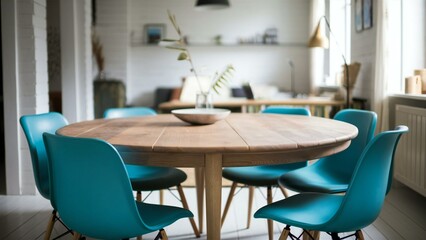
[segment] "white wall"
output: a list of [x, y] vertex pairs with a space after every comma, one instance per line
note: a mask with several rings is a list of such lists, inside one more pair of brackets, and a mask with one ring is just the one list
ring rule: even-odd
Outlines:
[[[220, 71], [228, 64], [233, 64], [236, 69], [235, 77], [231, 85], [238, 85], [245, 81], [255, 83], [272, 84], [284, 89], [290, 89], [290, 68], [287, 60], [291, 59], [295, 65], [296, 91], [309, 93], [309, 53], [306, 45], [309, 35], [309, 0], [270, 0], [266, 2], [258, 0], [231, 0], [231, 8], [219, 11], [199, 11], [195, 9], [193, 0], [181, 0], [177, 1], [165, 0], [128, 0], [123, 3], [128, 5], [126, 10], [116, 6], [110, 21], [100, 21], [96, 29], [100, 32], [113, 32], [115, 18], [122, 20], [122, 16], [126, 13], [128, 22], [127, 39], [127, 77], [116, 69], [118, 65], [113, 66], [112, 62], [118, 62], [123, 63], [121, 55], [110, 50], [112, 47], [122, 49], [121, 41], [101, 38], [106, 50], [106, 72], [108, 77], [123, 79], [126, 83], [128, 104], [137, 105], [153, 105], [153, 91], [158, 87], [180, 86], [181, 78], [190, 74], [188, 62], [177, 62], [177, 52], [157, 46], [147, 46], [142, 44], [143, 30], [144, 25], [148, 23], [159, 23], [166, 24], [166, 37], [177, 37], [168, 19], [167, 10], [175, 14], [178, 22], [183, 32], [194, 45], [189, 48], [198, 71], [210, 74], [216, 71]], [[275, 26], [278, 30], [278, 39], [282, 46], [246, 46], [236, 45], [239, 38], [248, 38], [263, 34], [265, 29]], [[99, 16], [103, 15], [102, 11], [110, 12], [114, 5], [106, 1], [98, 1], [98, 5], [104, 5], [97, 9]], [[220, 34], [227, 45], [221, 47], [212, 45], [214, 36]], [[116, 32], [118, 40], [118, 35], [123, 36], [122, 27]]]
[[93, 102], [93, 85], [91, 53], [91, 1], [87, 0], [61, 0], [60, 5], [61, 27], [60, 25], [61, 37], [61, 61], [62, 67], [61, 71], [62, 85], [62, 111], [64, 115], [71, 123], [84, 120], [93, 119], [94, 111]]
[[[351, 58], [350, 62], [361, 62], [361, 68], [353, 92], [353, 97], [359, 97], [368, 99], [368, 104], [370, 104], [373, 98], [374, 92], [374, 84], [375, 64], [376, 44], [377, 2], [372, 0], [373, 6], [373, 27], [369, 29], [366, 29], [361, 32], [356, 32], [354, 24], [351, 24], [352, 27], [351, 32]], [[354, 5], [355, 7], [354, 0], [350, 3], [352, 3], [352, 14], [354, 14]], [[352, 16], [352, 21], [354, 21], [354, 16]]]
[[[101, 1], [96, 1], [96, 25], [93, 30], [99, 37], [103, 46], [103, 51], [105, 59], [105, 74], [107, 78], [112, 78], [119, 79], [126, 82], [128, 78], [128, 65], [127, 67], [128, 55], [129, 38], [128, 29], [128, 20], [131, 18], [128, 15], [128, 0], [103, 0]], [[97, 77], [97, 66], [93, 66], [96, 68], [95, 77]]]
[[47, 41], [46, 40], [46, 0], [6, 0], [1, 2], [2, 6], [2, 24], [3, 76], [5, 104], [5, 129], [6, 166], [7, 194], [32, 194], [36, 193], [31, 161], [25, 138], [18, 124], [20, 115], [43, 113], [48, 111]]

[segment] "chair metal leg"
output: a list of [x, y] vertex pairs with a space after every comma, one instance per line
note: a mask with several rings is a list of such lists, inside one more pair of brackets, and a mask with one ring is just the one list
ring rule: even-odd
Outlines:
[[198, 218], [199, 223], [198, 228], [200, 233], [202, 233], [203, 229], [204, 209], [204, 168], [200, 167], [194, 168], [196, 186], [197, 198]]
[[229, 208], [236, 190], [237, 184], [236, 182], [233, 182], [231, 186], [231, 188], [228, 197], [223, 213], [222, 212], [221, 226], [223, 226], [224, 221], [228, 212]]
[[49, 219], [49, 220], [46, 230], [44, 238], [44, 240], [49, 240], [51, 236], [52, 230], [53, 232], [53, 227], [55, 223], [56, 219], [56, 210], [53, 210]]
[[280, 236], [279, 240], [287, 240], [288, 237], [290, 232], [290, 227], [288, 226], [286, 226], [282, 232], [282, 234]]
[[334, 232], [333, 232], [330, 234], [332, 238], [332, 240], [341, 240], [341, 239], [338, 235], [338, 233]]
[[[268, 221], [268, 232], [269, 240], [273, 240], [273, 221], [270, 219], [266, 220]], [[269, 186], [267, 188], [267, 203], [268, 205], [272, 203], [272, 188], [273, 187]]]
[[247, 223], [246, 228], [249, 229], [251, 224], [252, 212], [252, 208], [254, 196], [254, 192], [255, 188], [254, 186], [249, 186], [249, 190], [248, 203], [248, 208]]
[[361, 230], [357, 230], [355, 234], [356, 235], [356, 239], [363, 240], [364, 240], [364, 238], [363, 234]]
[[[177, 189], [181, 199], [183, 207], [184, 208], [188, 210], [189, 210], [189, 207], [182, 187], [179, 183], [179, 185], [177, 185]], [[200, 237], [200, 233], [199, 233], [198, 229], [194, 220], [194, 218], [189, 218], [189, 220], [193, 229], [194, 233], [197, 238]]]

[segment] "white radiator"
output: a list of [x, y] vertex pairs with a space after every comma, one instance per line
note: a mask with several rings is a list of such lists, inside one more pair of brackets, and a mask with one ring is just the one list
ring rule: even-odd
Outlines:
[[426, 197], [426, 109], [402, 105], [396, 105], [395, 117], [396, 125], [405, 125], [409, 127], [409, 131], [407, 134], [403, 135], [399, 143], [395, 156], [395, 161], [394, 176], [396, 179]]

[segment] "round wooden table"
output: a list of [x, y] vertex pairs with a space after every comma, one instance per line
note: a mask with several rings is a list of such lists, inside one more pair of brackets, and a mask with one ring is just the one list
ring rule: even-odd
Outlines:
[[358, 132], [357, 128], [351, 124], [324, 118], [288, 115], [270, 114], [232, 114], [225, 119], [210, 125], [190, 125], [169, 114], [145, 117], [113, 119], [101, 119], [76, 123], [59, 129], [57, 133], [61, 135], [82, 137], [99, 138], [107, 141], [115, 146], [126, 163], [160, 166], [179, 167], [194, 167], [196, 171], [197, 197], [199, 206], [200, 220], [202, 220], [203, 185], [205, 180], [207, 219], [207, 239], [220, 239], [221, 217], [221, 189], [222, 167], [259, 165], [287, 163], [310, 160], [337, 153], [347, 148], [353, 138], [357, 136]]

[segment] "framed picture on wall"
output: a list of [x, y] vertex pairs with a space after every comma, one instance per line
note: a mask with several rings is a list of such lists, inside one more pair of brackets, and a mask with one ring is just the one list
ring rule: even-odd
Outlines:
[[361, 0], [355, 0], [355, 12], [354, 16], [355, 20], [355, 29], [357, 32], [361, 32], [363, 29], [363, 1]]
[[165, 24], [145, 24], [144, 27], [143, 35], [144, 43], [147, 44], [158, 44], [163, 37], [164, 39], [165, 31]]
[[363, 0], [363, 29], [367, 29], [371, 28], [373, 24], [372, 23], [372, 0]]

